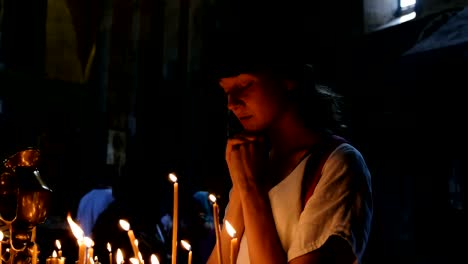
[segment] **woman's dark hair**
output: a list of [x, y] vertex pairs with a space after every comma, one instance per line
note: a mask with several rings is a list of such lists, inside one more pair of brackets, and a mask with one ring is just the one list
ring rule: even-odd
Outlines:
[[343, 130], [341, 107], [343, 105], [342, 96], [335, 92], [328, 86], [317, 82], [316, 70], [308, 63], [316, 61], [315, 55], [309, 53], [308, 48], [303, 46], [292, 37], [277, 33], [272, 27], [252, 28], [239, 26], [223, 30], [217, 37], [218, 44], [213, 47], [213, 54], [209, 71], [212, 78], [218, 80], [224, 77], [235, 76], [241, 73], [270, 72], [273, 77], [284, 78], [296, 81], [298, 86], [290, 92], [291, 100], [297, 102], [300, 114], [304, 121], [306, 127], [312, 130], [322, 130], [337, 133], [345, 132]]
[[[280, 78], [292, 80], [297, 83], [297, 87], [289, 92], [290, 99], [297, 103], [299, 113], [303, 120], [306, 127], [312, 130], [319, 131], [326, 131], [341, 134], [345, 127], [342, 116], [343, 97], [335, 91], [329, 86], [319, 83], [313, 66], [302, 61], [302, 58], [283, 53], [271, 53], [265, 54], [264, 52], [248, 53], [244, 51], [244, 54], [239, 54], [234, 58], [226, 58], [223, 65], [218, 64], [218, 71], [215, 76], [219, 78], [231, 76], [235, 76], [241, 73], [267, 73], [274, 78]], [[257, 52], [260, 49], [252, 49]]]
[[299, 113], [306, 127], [312, 130], [319, 131], [326, 131], [334, 133], [342, 133], [345, 127], [343, 122], [342, 107], [344, 103], [343, 96], [336, 92], [329, 86], [318, 83], [313, 65], [308, 64], [286, 64], [286, 65], [272, 70], [276, 76], [292, 80], [296, 82], [297, 86], [289, 92], [290, 99], [297, 103]]

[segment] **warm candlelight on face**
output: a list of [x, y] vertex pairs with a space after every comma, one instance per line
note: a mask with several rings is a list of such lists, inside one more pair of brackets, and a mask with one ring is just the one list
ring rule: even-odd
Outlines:
[[158, 257], [154, 254], [151, 254], [150, 258], [151, 264], [160, 264]]
[[213, 211], [214, 225], [216, 237], [216, 245], [217, 253], [218, 263], [222, 264], [221, 245], [220, 233], [219, 216], [219, 208], [216, 202], [216, 198], [215, 195], [211, 194], [210, 193], [209, 198], [213, 204]]
[[107, 249], [109, 252], [109, 264], [112, 264], [113, 263], [112, 254], [111, 244], [108, 242], [107, 245]]
[[116, 258], [116, 262], [117, 264], [121, 264], [124, 263], [124, 259], [123, 254], [120, 248], [117, 249]]
[[188, 264], [191, 264], [192, 262], [192, 254], [191, 245], [185, 240], [181, 240], [181, 243], [184, 248], [188, 251], [189, 251], [188, 256]]
[[235, 230], [229, 222], [227, 219], [225, 222], [226, 229], [229, 235], [232, 239], [231, 239], [230, 258], [230, 262], [231, 264], [235, 264], [236, 262], [237, 248], [238, 244], [238, 240], [236, 236], [236, 232]]
[[137, 245], [138, 241], [137, 243], [135, 243], [136, 239], [133, 230], [130, 229], [130, 225], [128, 221], [122, 219], [118, 221], [123, 230], [127, 231], [127, 232], [132, 248], [134, 255], [135, 258], [138, 258], [139, 252]]
[[67, 218], [67, 220], [71, 228], [72, 232], [77, 240], [78, 245], [79, 247], [79, 251], [77, 264], [85, 264], [85, 260], [86, 256], [85, 257], [86, 251], [86, 246], [84, 242], [84, 232], [79, 225], [74, 222], [71, 217], [71, 213], [68, 213]]
[[176, 258], [177, 260], [177, 240], [178, 220], [178, 184], [177, 180], [178, 180], [174, 173], [170, 173], [169, 175], [169, 179], [174, 183], [173, 204], [173, 219], [172, 232], [173, 230], [172, 239], [172, 264], [176, 264], [177, 263]]

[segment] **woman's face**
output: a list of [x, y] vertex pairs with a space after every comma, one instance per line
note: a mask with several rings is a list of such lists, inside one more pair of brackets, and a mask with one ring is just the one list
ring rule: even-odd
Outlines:
[[220, 85], [227, 96], [228, 109], [232, 111], [239, 120], [246, 131], [253, 132], [260, 132], [271, 127], [284, 111], [287, 105], [286, 94], [288, 87], [286, 83], [268, 74], [263, 74], [243, 73], [236, 76], [223, 78], [220, 81]]

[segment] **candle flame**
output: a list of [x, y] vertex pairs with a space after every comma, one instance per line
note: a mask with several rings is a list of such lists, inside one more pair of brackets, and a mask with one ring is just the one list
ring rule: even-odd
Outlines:
[[151, 254], [150, 258], [151, 264], [160, 264], [160, 263], [157, 256], [155, 254]]
[[123, 263], [123, 258], [124, 260], [122, 251], [119, 247], [117, 250], [116, 257], [117, 264], [119, 264]]
[[86, 247], [89, 248], [94, 246], [94, 242], [91, 238], [87, 237], [84, 237], [84, 242]]
[[181, 243], [184, 248], [189, 251], [191, 250], [191, 245], [185, 240], [181, 240]]
[[61, 249], [61, 244], [59, 240], [56, 240], [55, 242], [57, 249], [61, 250], [59, 249]]
[[232, 225], [230, 224], [228, 220], [225, 221], [226, 227], [226, 229], [228, 233], [231, 238], [235, 238], [236, 234], [236, 232]]
[[135, 239], [134, 242], [134, 243], [138, 248], [139, 243], [138, 239]]
[[144, 263], [143, 257], [140, 251], [138, 253], [138, 258], [139, 258], [141, 263]]
[[130, 225], [128, 221], [122, 219], [118, 221], [120, 222], [119, 223], [123, 230], [124, 229], [125, 231], [129, 231], [130, 227]]
[[211, 194], [210, 193], [209, 198], [214, 204], [216, 201], [217, 200], [215, 195]]
[[173, 182], [176, 183], [178, 179], [177, 178], [175, 174], [174, 173], [170, 173], [169, 175], [169, 179]]
[[68, 213], [67, 218], [67, 220], [71, 228], [73, 234], [78, 241], [80, 241], [83, 239], [84, 233], [84, 232], [79, 225], [74, 222], [71, 217], [71, 215], [72, 214]]
[[132, 264], [138, 264], [139, 262], [137, 258], [132, 257], [132, 258], [129, 259]]
[[111, 245], [108, 241], [107, 246], [107, 248], [109, 252], [113, 251], [111, 249]]
[[4, 235], [2, 231], [0, 231], [0, 241], [2, 241], [4, 237]]
[[55, 258], [57, 257], [57, 252], [54, 250], [53, 249], [52, 257]]

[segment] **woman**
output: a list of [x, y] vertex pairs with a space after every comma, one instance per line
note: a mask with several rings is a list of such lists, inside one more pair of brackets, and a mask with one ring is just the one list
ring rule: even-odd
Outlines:
[[[295, 263], [360, 263], [369, 237], [372, 215], [372, 198], [370, 174], [364, 160], [359, 151], [347, 142], [337, 144], [327, 155], [313, 194], [308, 200], [302, 201], [303, 181], [305, 165], [313, 153], [314, 148], [331, 139], [339, 125], [338, 97], [328, 89], [314, 83], [312, 69], [306, 65], [296, 65], [265, 63], [260, 62], [221, 77], [219, 83], [227, 97], [229, 110], [238, 118], [244, 131], [227, 140], [226, 159], [233, 185], [224, 218], [238, 231], [240, 244], [237, 256], [237, 263]], [[230, 238], [223, 225], [221, 239], [223, 264], [229, 263], [230, 249]], [[218, 263], [216, 246], [207, 263]]]

